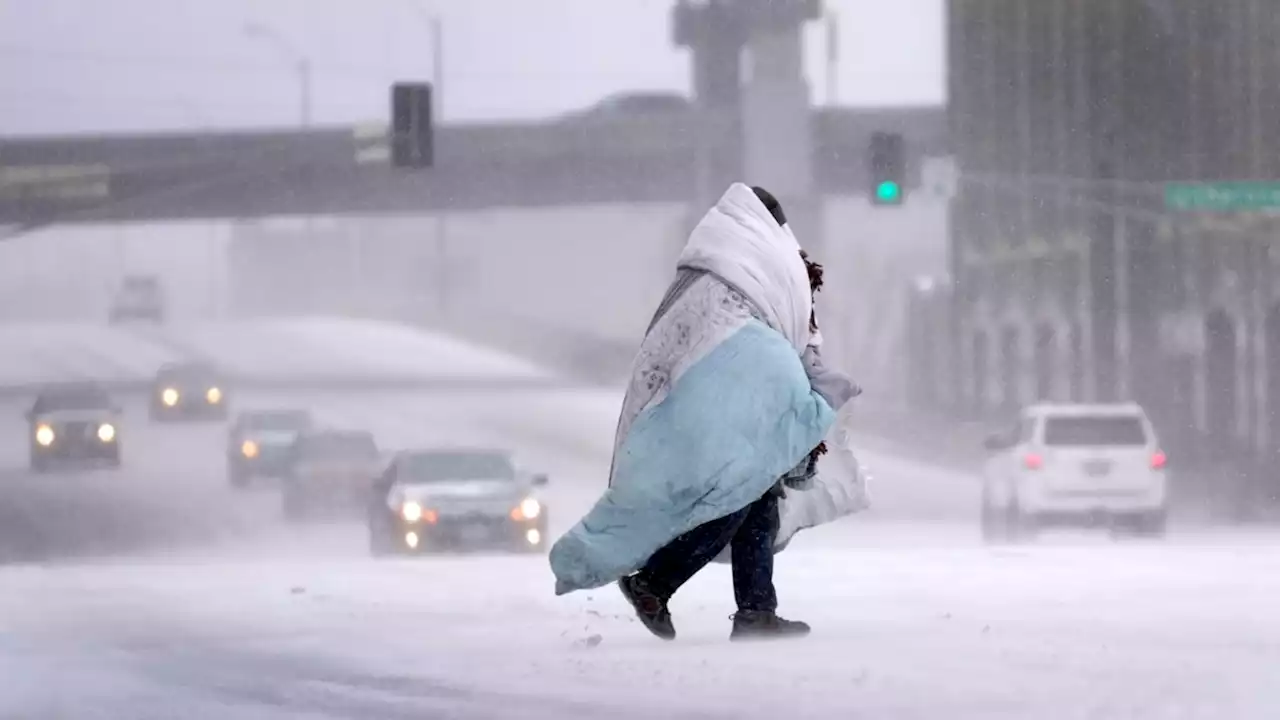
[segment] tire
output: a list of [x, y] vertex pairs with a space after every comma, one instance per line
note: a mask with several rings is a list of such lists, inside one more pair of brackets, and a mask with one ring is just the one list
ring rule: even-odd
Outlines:
[[1003, 544], [1009, 541], [1008, 527], [1005, 521], [1005, 513], [1001, 510], [992, 506], [988, 500], [984, 498], [980, 513], [980, 527], [983, 541], [988, 544]]
[[1133, 522], [1133, 530], [1135, 535], [1139, 537], [1157, 539], [1164, 538], [1167, 533], [1167, 512], [1163, 510], [1138, 515]]
[[1013, 544], [1033, 539], [1036, 531], [1035, 521], [1023, 513], [1016, 502], [1012, 502], [1005, 508], [994, 507], [984, 493], [982, 504], [980, 521], [983, 540], [989, 544]]
[[234, 490], [243, 490], [248, 488], [250, 483], [249, 477], [247, 473], [233, 467], [227, 470], [228, 483]]
[[370, 524], [369, 531], [369, 538], [370, 556], [377, 558], [388, 557], [396, 554], [397, 550], [390, 538], [389, 534]]
[[307, 511], [305, 497], [291, 490], [287, 486], [281, 490], [282, 513], [285, 519], [290, 522], [299, 522], [304, 521], [307, 517]]

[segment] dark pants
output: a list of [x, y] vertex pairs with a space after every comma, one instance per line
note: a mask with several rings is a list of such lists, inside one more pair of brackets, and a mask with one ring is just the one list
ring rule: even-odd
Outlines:
[[774, 560], [773, 546], [778, 529], [778, 496], [772, 491], [740, 511], [704, 524], [678, 537], [656, 552], [638, 573], [656, 594], [668, 598], [686, 582], [723, 551], [727, 545], [731, 548], [733, 581], [736, 601], [739, 611], [775, 611], [778, 604], [772, 577]]

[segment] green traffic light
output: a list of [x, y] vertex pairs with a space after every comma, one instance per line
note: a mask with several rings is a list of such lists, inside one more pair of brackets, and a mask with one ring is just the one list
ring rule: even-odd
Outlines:
[[876, 189], [876, 197], [879, 203], [895, 203], [901, 200], [901, 188], [898, 183], [891, 181], [884, 181], [879, 183]]

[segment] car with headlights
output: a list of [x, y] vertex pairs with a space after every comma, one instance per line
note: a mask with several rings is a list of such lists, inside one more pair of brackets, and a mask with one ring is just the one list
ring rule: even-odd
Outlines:
[[150, 392], [150, 417], [157, 421], [188, 420], [223, 420], [228, 416], [229, 394], [225, 377], [211, 364], [200, 362], [182, 362], [163, 365], [155, 376]]
[[1148, 415], [1135, 403], [1080, 404], [1043, 404], [1024, 408], [1016, 422], [986, 439], [985, 446], [991, 454], [984, 467], [980, 522], [984, 539], [999, 542], [1030, 538], [1041, 528], [1053, 526], [1112, 528], [1147, 536], [1162, 536], [1165, 532], [1168, 509], [1167, 460]]
[[226, 463], [228, 483], [235, 488], [246, 488], [259, 479], [283, 479], [288, 473], [293, 457], [293, 445], [300, 434], [315, 426], [312, 413], [304, 409], [281, 408], [277, 409], [248, 410], [238, 413], [227, 432]]
[[30, 468], [37, 473], [60, 467], [92, 468], [97, 467], [115, 468], [121, 465], [119, 422], [121, 411], [104, 389], [95, 384], [75, 382], [48, 386], [40, 390], [26, 416], [29, 430]]
[[113, 323], [140, 320], [156, 323], [163, 322], [165, 315], [165, 296], [159, 278], [153, 275], [131, 275], [125, 277], [112, 300], [109, 312], [109, 322]]
[[356, 430], [315, 429], [300, 434], [291, 446], [291, 461], [281, 486], [282, 511], [287, 520], [300, 520], [328, 516], [359, 518], [364, 508], [370, 486], [382, 470], [379, 449], [373, 433]]
[[397, 453], [373, 485], [367, 518], [371, 551], [375, 556], [445, 550], [495, 548], [526, 552], [543, 552], [547, 541], [547, 510], [539, 493], [549, 482], [546, 476], [520, 472], [508, 451], [487, 449], [424, 449]]

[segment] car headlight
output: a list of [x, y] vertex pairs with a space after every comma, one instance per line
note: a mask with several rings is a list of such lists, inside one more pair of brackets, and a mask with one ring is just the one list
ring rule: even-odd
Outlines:
[[251, 440], [245, 440], [242, 444], [240, 449], [243, 456], [247, 458], [254, 458], [258, 456], [259, 452], [259, 447], [257, 443]]
[[102, 443], [111, 443], [116, 437], [116, 429], [111, 423], [103, 423], [98, 427], [97, 436]]
[[519, 519], [525, 519], [530, 520], [535, 519], [541, 514], [542, 508], [541, 504], [535, 498], [527, 498], [521, 502], [517, 510], [520, 517]]
[[423, 507], [417, 502], [410, 501], [403, 504], [401, 514], [404, 520], [411, 523], [417, 522], [423, 518]]
[[210, 387], [206, 393], [206, 398], [209, 404], [217, 404], [221, 402], [222, 398], [222, 391], [217, 387]]
[[171, 407], [177, 404], [180, 397], [178, 391], [174, 388], [165, 388], [161, 394], [161, 399], [164, 404]]
[[35, 432], [35, 440], [39, 445], [47, 447], [53, 444], [56, 438], [56, 435], [52, 427], [48, 425], [39, 425]]

